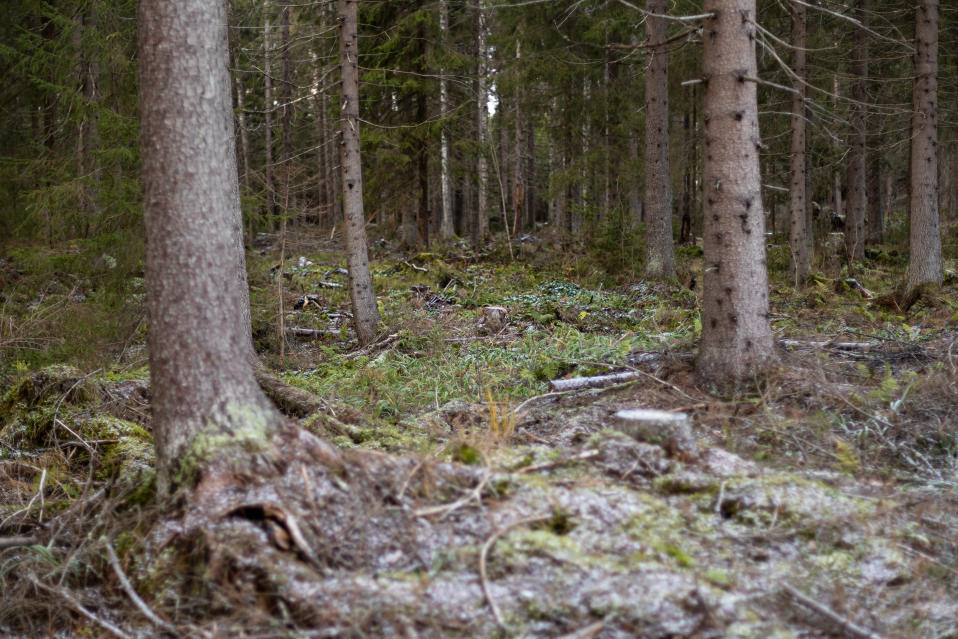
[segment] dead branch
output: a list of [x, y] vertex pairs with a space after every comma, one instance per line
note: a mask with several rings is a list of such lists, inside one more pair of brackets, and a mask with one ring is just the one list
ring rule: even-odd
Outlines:
[[37, 538], [32, 536], [18, 536], [14, 537], [6, 537], [0, 538], [0, 549], [12, 548], [14, 547], [29, 546], [37, 543]]
[[179, 631], [171, 624], [167, 622], [154, 613], [138, 595], [122, 569], [120, 563], [111, 543], [107, 540], [104, 546], [106, 550], [108, 560], [113, 570], [120, 582], [121, 587], [138, 609], [155, 625], [169, 633], [175, 636], [179, 636]]
[[487, 560], [488, 554], [495, 542], [505, 534], [516, 528], [521, 526], [550, 520], [552, 516], [538, 516], [521, 519], [500, 529], [491, 535], [482, 546], [479, 559], [479, 570], [482, 587], [484, 595], [489, 604], [498, 625], [504, 630], [508, 630], [501, 613], [491, 594], [487, 572]]
[[838, 625], [842, 629], [846, 635], [858, 639], [882, 639], [881, 635], [876, 634], [866, 629], [843, 617], [818, 601], [814, 600], [803, 594], [789, 584], [785, 583], [781, 587], [792, 599]]
[[590, 639], [599, 634], [604, 627], [605, 622], [604, 620], [589, 625], [573, 632], [561, 636], [557, 639]]
[[517, 472], [522, 473], [536, 472], [549, 469], [563, 465], [569, 464], [594, 458], [599, 456], [600, 452], [594, 449], [590, 449], [572, 457], [559, 459], [539, 464], [529, 466], [518, 469]]
[[131, 635], [127, 633], [117, 626], [99, 617], [85, 607], [65, 589], [52, 587], [42, 582], [32, 574], [28, 576], [29, 581], [39, 588], [57, 595], [63, 598], [68, 603], [71, 608], [102, 628], [113, 634], [121, 639], [132, 639]]
[[832, 348], [840, 350], [857, 351], [866, 351], [879, 346], [879, 342], [843, 342], [831, 340], [827, 341], [813, 341], [790, 339], [780, 339], [779, 344], [787, 348]]
[[474, 500], [481, 505], [481, 496], [482, 492], [492, 476], [491, 468], [487, 465], [485, 468], [485, 473], [479, 484], [464, 497], [451, 503], [442, 505], [418, 509], [413, 513], [417, 517], [424, 517], [438, 514], [447, 515]]
[[626, 371], [622, 372], [588, 377], [576, 377], [565, 379], [558, 379], [549, 381], [549, 388], [551, 391], [562, 392], [595, 388], [599, 388], [615, 384], [633, 381], [641, 377], [640, 371]]

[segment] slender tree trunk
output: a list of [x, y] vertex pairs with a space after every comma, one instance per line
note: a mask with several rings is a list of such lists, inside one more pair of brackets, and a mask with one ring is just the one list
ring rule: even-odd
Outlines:
[[526, 227], [530, 230], [534, 230], [536, 221], [536, 200], [535, 171], [535, 132], [533, 119], [530, 115], [525, 118], [525, 124], [526, 128], [524, 136], [525, 144], [525, 200], [524, 209], [526, 212]]
[[867, 175], [866, 179], [867, 197], [867, 206], [865, 232], [865, 241], [869, 244], [877, 244], [882, 242], [884, 222], [884, 199], [882, 191], [882, 161], [880, 152], [875, 149], [870, 149], [867, 154]]
[[867, 0], [855, 0], [854, 15], [864, 27], [856, 29], [851, 64], [851, 81], [850, 92], [851, 100], [849, 121], [850, 125], [847, 182], [848, 195], [846, 205], [845, 234], [845, 243], [846, 253], [850, 262], [864, 259], [864, 227], [867, 204], [866, 199], [866, 157], [865, 102], [867, 98], [865, 84], [868, 71], [868, 49], [867, 34], [864, 28], [867, 24]]
[[910, 293], [923, 284], [930, 283], [941, 286], [943, 269], [938, 199], [938, 145], [937, 140], [938, 40], [939, 0], [920, 0], [916, 11], [915, 76], [913, 88], [913, 105], [910, 162], [910, 192], [909, 203], [910, 225], [910, 255], [905, 292]]
[[806, 137], [805, 104], [806, 90], [805, 79], [807, 74], [806, 69], [807, 17], [806, 7], [799, 3], [791, 3], [792, 19], [792, 69], [794, 73], [790, 120], [791, 128], [789, 211], [789, 237], [791, 276], [793, 286], [799, 287], [806, 281], [811, 271], [808, 236], [810, 232], [807, 222]]
[[[668, 54], [665, 46], [653, 46], [646, 75], [646, 129], [645, 152], [646, 187], [646, 255], [645, 276], [651, 279], [666, 279], [675, 276], [672, 227], [672, 197], [669, 155]], [[665, 42], [667, 35], [666, 19], [651, 14], [665, 15], [668, 10], [668, 0], [647, 0], [647, 36], [650, 44]]]
[[704, 173], [704, 261], [701, 344], [696, 368], [706, 382], [719, 387], [740, 387], [767, 368], [774, 359], [774, 342], [771, 334], [759, 157], [761, 141], [759, 132], [756, 82], [757, 72], [752, 21], [755, 17], [755, 0], [706, 0], [704, 11], [712, 16], [704, 21], [703, 75], [705, 87], [703, 112], [705, 156]]
[[477, 187], [478, 193], [477, 218], [474, 228], [474, 246], [489, 236], [488, 174], [489, 132], [488, 120], [487, 57], [485, 0], [478, 0], [475, 6], [474, 23], [477, 63], [476, 85], [475, 89], [477, 100], [477, 114], [476, 118], [479, 149], [477, 165]]
[[[685, 164], [683, 176], [682, 215], [679, 243], [684, 244], [690, 243], [691, 237], [692, 201], [692, 155], [691, 150], [694, 138], [691, 126], [691, 112], [693, 99], [689, 99], [683, 114], [683, 142], [686, 148]], [[694, 85], [689, 85], [689, 95], [691, 96]]]
[[341, 132], [343, 205], [345, 220], [345, 232], [349, 286], [355, 328], [360, 345], [368, 344], [375, 339], [379, 313], [370, 273], [363, 201], [362, 167], [360, 154], [359, 99], [358, 0], [338, 0], [340, 19], [340, 58], [342, 97]]
[[267, 204], [267, 221], [270, 227], [274, 229], [276, 207], [273, 177], [272, 128], [272, 115], [273, 107], [271, 57], [271, 21], [267, 18], [264, 31], [264, 83], [265, 143], [265, 169], [264, 173]]
[[[445, 69], [441, 67], [439, 72], [440, 78], [440, 117], [444, 120], [441, 131], [440, 168], [441, 202], [441, 222], [439, 232], [440, 237], [445, 240], [451, 238], [454, 234], [453, 206], [452, 201], [452, 188], [450, 171], [449, 144], [447, 128], [445, 120], [448, 116], [449, 105], [448, 84]], [[440, 28], [444, 47], [447, 42], [449, 34], [448, 15], [448, 0], [440, 0], [439, 7]]]
[[[254, 378], [249, 356], [250, 336], [242, 307], [248, 307], [230, 98], [225, 3], [202, 0], [183, 0], [179, 2], [140, 2], [138, 12], [138, 54], [145, 221], [147, 238], [146, 270], [148, 287], [149, 345], [153, 419], [159, 489], [167, 493], [179, 483], [199, 478], [186, 474], [189, 463], [202, 472], [214, 461], [207, 457], [226, 454], [228, 440], [254, 445], [280, 424], [282, 419], [263, 394]], [[205, 433], [223, 445], [188, 451], [199, 434]]]
[[[516, 235], [521, 228], [519, 225], [523, 222], [523, 206], [525, 199], [525, 183], [523, 167], [523, 131], [521, 97], [521, 91], [517, 83], [514, 98], [514, 123], [513, 186], [513, 215], [512, 234]], [[521, 40], [516, 40], [516, 62], [519, 66], [521, 53], [520, 46]], [[503, 144], [504, 152], [507, 145]]]

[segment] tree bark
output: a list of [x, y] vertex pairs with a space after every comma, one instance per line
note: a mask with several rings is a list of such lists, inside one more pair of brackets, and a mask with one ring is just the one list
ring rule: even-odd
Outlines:
[[862, 23], [863, 27], [856, 29], [851, 62], [850, 110], [849, 121], [850, 126], [849, 141], [850, 145], [847, 172], [847, 193], [845, 228], [845, 248], [849, 261], [858, 261], [864, 259], [864, 227], [866, 212], [866, 155], [865, 104], [867, 97], [865, 83], [868, 71], [868, 44], [866, 30], [868, 13], [866, 0], [855, 0], [853, 15]]
[[941, 286], [943, 269], [938, 201], [938, 145], [937, 138], [938, 38], [939, 0], [920, 0], [916, 11], [915, 74], [913, 89], [913, 105], [910, 161], [911, 179], [909, 203], [910, 223], [910, 256], [907, 276], [906, 295], [925, 283]]
[[806, 72], [807, 11], [805, 5], [798, 3], [792, 3], [792, 69], [794, 73], [791, 113], [790, 189], [789, 194], [789, 241], [791, 261], [791, 277], [793, 285], [797, 288], [805, 282], [811, 272], [808, 237], [811, 229], [807, 225], [806, 135], [805, 108], [806, 88], [805, 84]]
[[765, 370], [774, 359], [774, 343], [771, 334], [759, 157], [760, 142], [756, 85], [757, 69], [752, 21], [755, 17], [755, 0], [706, 0], [704, 12], [712, 15], [704, 23], [703, 77], [705, 88], [703, 112], [705, 157], [703, 178], [704, 252], [702, 335], [697, 370], [705, 382], [718, 387], [737, 388]]
[[[445, 69], [441, 67], [439, 72], [440, 80], [440, 116], [443, 121], [441, 132], [440, 149], [440, 179], [442, 207], [439, 234], [440, 238], [446, 240], [454, 236], [452, 189], [449, 161], [449, 142], [447, 128], [445, 121], [448, 115], [449, 104], [448, 85]], [[449, 33], [448, 18], [448, 0], [439, 0], [439, 18], [443, 44], [447, 42]]]
[[[646, 187], [646, 255], [645, 276], [652, 279], [666, 279], [675, 276], [672, 228], [672, 197], [669, 156], [668, 91], [668, 54], [665, 46], [652, 46], [646, 76], [646, 129], [645, 152]], [[647, 0], [647, 37], [650, 44], [665, 42], [667, 38], [667, 25], [665, 19], [651, 14], [665, 15], [668, 10], [668, 0]]]
[[360, 346], [374, 341], [379, 317], [378, 308], [370, 273], [363, 203], [362, 167], [360, 153], [358, 47], [358, 0], [339, 0], [340, 28], [340, 56], [342, 99], [343, 107], [341, 117], [342, 185], [349, 286], [354, 325]]
[[475, 91], [477, 98], [476, 116], [479, 151], [477, 162], [477, 187], [478, 191], [477, 218], [474, 224], [474, 246], [486, 239], [489, 233], [488, 178], [489, 129], [488, 122], [487, 57], [485, 0], [478, 0], [474, 10], [474, 34], [477, 58]]
[[273, 182], [272, 126], [272, 116], [273, 104], [271, 68], [271, 26], [269, 18], [265, 20], [264, 39], [264, 131], [265, 163], [264, 172], [267, 203], [266, 210], [267, 223], [272, 229], [275, 221], [274, 217], [276, 212], [275, 193]]
[[220, 451], [219, 443], [227, 440], [260, 441], [281, 424], [281, 417], [259, 388], [251, 368], [247, 286], [245, 274], [228, 67], [225, 3], [204, 0], [183, 0], [179, 2], [139, 2], [138, 14], [139, 93], [144, 194], [144, 214], [147, 238], [146, 268], [148, 287], [149, 346], [153, 418], [159, 489], [166, 493], [188, 479], [181, 472], [188, 460], [199, 468]]

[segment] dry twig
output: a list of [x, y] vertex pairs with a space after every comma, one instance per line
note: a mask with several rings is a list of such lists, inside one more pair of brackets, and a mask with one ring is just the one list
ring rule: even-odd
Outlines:
[[848, 636], [858, 639], [882, 639], [881, 635], [876, 634], [866, 629], [843, 617], [818, 601], [814, 600], [803, 594], [789, 584], [785, 583], [781, 587], [791, 598], [834, 623]]
[[489, 604], [497, 623], [503, 630], [507, 630], [507, 627], [500, 611], [491, 594], [487, 572], [487, 562], [488, 554], [495, 542], [505, 534], [518, 527], [530, 524], [549, 520], [552, 516], [538, 516], [521, 519], [498, 530], [486, 540], [480, 552], [479, 563], [479, 570], [483, 592], [485, 597]]
[[155, 625], [175, 636], [179, 636], [179, 632], [173, 625], [156, 615], [138, 595], [122, 569], [120, 563], [111, 543], [108, 541], [103, 545], [106, 549], [108, 560], [124, 591], [140, 611]]

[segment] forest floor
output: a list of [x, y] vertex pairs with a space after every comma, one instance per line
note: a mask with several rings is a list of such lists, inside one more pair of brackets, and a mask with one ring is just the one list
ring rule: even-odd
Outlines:
[[[383, 316], [380, 339], [360, 350], [351, 339], [342, 257], [325, 237], [298, 232], [280, 276], [275, 237], [261, 236], [249, 257], [254, 339], [266, 365], [315, 400], [278, 444], [279, 458], [263, 452], [266, 479], [252, 475], [233, 501], [202, 516], [182, 499], [162, 502], [154, 495], [142, 279], [113, 276], [110, 255], [15, 246], [0, 253], [2, 390], [0, 402], [0, 632], [6, 636], [409, 637], [958, 637], [958, 254], [950, 244], [944, 288], [902, 313], [880, 296], [902, 279], [903, 257], [877, 250], [852, 281], [836, 267], [796, 294], [784, 281], [788, 255], [781, 245], [769, 247], [774, 331], [779, 343], [780, 365], [745, 394], [723, 397], [703, 390], [694, 373], [702, 258], [695, 246], [678, 249], [679, 282], [650, 284], [618, 265], [572, 255], [558, 262], [535, 241], [499, 246], [482, 255], [460, 245], [403, 256], [384, 243], [373, 244], [373, 274]], [[616, 413], [652, 407], [691, 418], [690, 437], [659, 438], [631, 430]], [[608, 387], [550, 391], [550, 380], [630, 371], [634, 378]], [[280, 351], [278, 299], [281, 284], [287, 340]]]

